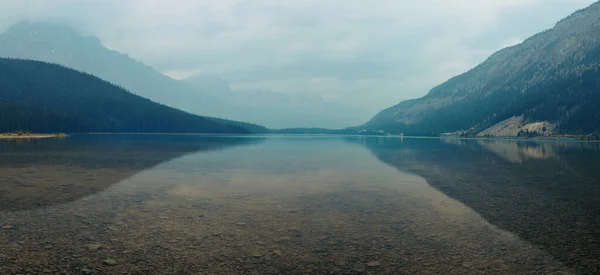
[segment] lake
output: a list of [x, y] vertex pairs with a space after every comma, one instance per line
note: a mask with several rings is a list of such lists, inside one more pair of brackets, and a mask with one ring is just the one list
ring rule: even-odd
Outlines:
[[584, 142], [485, 140], [334, 136], [206, 136], [184, 135], [75, 135], [67, 138], [13, 141], [0, 140], [0, 274], [82, 274], [474, 274], [600, 274], [600, 144]]

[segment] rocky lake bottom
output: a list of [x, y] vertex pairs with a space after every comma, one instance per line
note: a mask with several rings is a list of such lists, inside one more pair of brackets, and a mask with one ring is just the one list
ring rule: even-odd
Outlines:
[[[146, 137], [130, 136], [104, 137], [75, 136], [62, 140], [41, 140], [28, 143], [2, 143], [0, 151], [0, 274], [594, 274], [600, 267], [593, 254], [600, 244], [593, 209], [562, 221], [567, 227], [554, 226], [559, 233], [542, 231], [543, 224], [553, 225], [549, 217], [564, 218], [571, 212], [551, 207], [551, 202], [572, 207], [592, 208], [598, 204], [590, 197], [552, 197], [523, 180], [517, 196], [506, 173], [493, 175], [510, 166], [512, 177], [524, 178], [513, 166], [524, 167], [524, 162], [557, 160], [563, 147], [543, 149], [519, 145], [515, 150], [509, 141], [502, 141], [497, 151], [487, 148], [498, 144], [455, 143], [437, 139], [416, 141], [384, 138], [344, 137]], [[470, 164], [495, 169], [479, 174], [467, 165], [458, 171], [427, 159], [436, 156], [442, 164], [461, 162], [453, 158], [474, 154], [490, 161]], [[523, 202], [523, 192], [537, 198], [542, 212], [533, 212], [531, 205]], [[483, 175], [500, 180], [493, 187], [483, 188], [480, 184], [493, 181]], [[477, 200], [514, 205], [481, 206]], [[558, 243], [554, 234], [561, 234], [569, 243]], [[497, 195], [497, 190], [504, 183], [506, 196]], [[534, 158], [534, 149], [550, 153]], [[596, 189], [591, 188], [584, 191], [594, 196]], [[524, 220], [542, 224], [537, 228]], [[575, 171], [572, 163], [564, 171]], [[587, 175], [578, 171], [579, 181]], [[489, 209], [503, 213], [494, 216]], [[459, 154], [451, 150], [470, 150]]]

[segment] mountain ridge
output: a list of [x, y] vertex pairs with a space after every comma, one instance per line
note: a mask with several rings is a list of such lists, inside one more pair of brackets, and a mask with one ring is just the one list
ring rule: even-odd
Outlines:
[[42, 133], [63, 132], [77, 133], [86, 132], [154, 132], [177, 133], [222, 133], [243, 134], [254, 133], [261, 129], [266, 133], [267, 130], [257, 125], [199, 116], [153, 102], [146, 98], [136, 95], [95, 76], [54, 64], [38, 61], [0, 58], [0, 131], [7, 132], [26, 130]]
[[83, 36], [68, 26], [54, 23], [36, 23], [23, 21], [13, 25], [0, 35], [0, 57], [35, 60], [58, 64], [80, 71], [94, 75], [116, 85], [121, 86], [134, 93], [154, 101], [176, 108], [202, 115], [218, 116], [214, 113], [216, 109], [224, 109], [224, 103], [195, 88], [167, 76], [138, 60], [132, 58], [126, 54], [104, 47], [98, 38], [91, 36]]
[[[472, 136], [513, 116], [525, 115], [525, 123], [540, 122], [550, 122], [556, 125], [557, 133], [576, 134], [592, 133], [600, 130], [592, 124], [600, 121], [600, 112], [596, 109], [590, 108], [587, 99], [593, 102], [600, 102], [598, 93], [591, 91], [598, 87], [598, 70], [600, 62], [600, 36], [595, 32], [600, 26], [600, 1], [586, 8], [578, 11], [555, 24], [553, 28], [532, 36], [520, 44], [500, 50], [472, 69], [454, 77], [430, 90], [428, 94], [420, 98], [404, 101], [381, 112], [360, 128], [372, 130], [380, 130], [391, 133], [401, 133], [417, 135], [438, 135], [448, 132], [464, 132]], [[581, 123], [582, 117], [589, 117], [593, 123]], [[576, 98], [579, 102], [569, 102]]]

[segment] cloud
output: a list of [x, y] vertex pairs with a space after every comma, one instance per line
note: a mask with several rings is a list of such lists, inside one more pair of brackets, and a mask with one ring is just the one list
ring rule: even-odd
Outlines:
[[181, 0], [176, 2], [165, 0], [23, 0], [19, 1], [1, 1], [0, 6], [0, 30], [22, 19], [70, 23], [84, 33], [97, 35], [107, 47], [126, 53], [172, 76], [180, 78], [203, 73], [218, 74], [228, 79], [235, 89], [266, 89], [284, 93], [310, 93], [338, 103], [363, 108], [368, 115], [401, 100], [423, 95], [434, 86], [454, 75], [469, 69], [497, 50], [552, 26], [555, 22], [572, 12], [591, 4], [592, 0], [386, 0]]

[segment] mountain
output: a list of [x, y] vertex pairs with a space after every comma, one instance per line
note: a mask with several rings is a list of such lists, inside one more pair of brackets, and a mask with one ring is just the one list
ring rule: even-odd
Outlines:
[[0, 132], [8, 132], [20, 130], [28, 130], [34, 132], [145, 132], [216, 133], [250, 133], [261, 126], [198, 116], [159, 104], [131, 93], [122, 88], [93, 76], [57, 65], [36, 61], [0, 58]]
[[234, 96], [227, 80], [215, 75], [201, 75], [193, 77], [189, 77], [182, 80], [181, 81], [189, 85], [200, 89], [210, 95], [215, 97], [226, 98]]
[[424, 97], [405, 101], [381, 112], [364, 125], [357, 128], [392, 133], [402, 133], [410, 135], [439, 135], [443, 133], [450, 133], [466, 135], [497, 136], [574, 134], [579, 135], [600, 132], [600, 31], [600, 2], [575, 13], [557, 23], [554, 28], [536, 35], [515, 46], [504, 49], [494, 54], [481, 64], [464, 74], [457, 76], [434, 88]]
[[344, 126], [351, 125], [367, 116], [364, 112], [330, 102], [326, 102], [319, 96], [304, 94], [287, 94], [264, 89], [231, 89], [227, 80], [213, 75], [201, 75], [183, 79], [182, 81], [197, 88], [218, 99], [230, 105], [229, 115], [268, 126], [272, 128], [305, 127], [318, 125], [322, 127], [337, 128]]
[[0, 35], [0, 57], [24, 59], [29, 59], [58, 64], [97, 76], [114, 84], [121, 86], [135, 94], [172, 107], [202, 115], [218, 116], [222, 114], [221, 110], [227, 109], [227, 104], [189, 85], [173, 79], [158, 72], [152, 68], [121, 53], [107, 49], [94, 37], [85, 37], [68, 27], [56, 24], [21, 22], [10, 27], [4, 34]]
[[225, 118], [232, 120], [242, 120], [278, 128], [313, 126], [328, 127], [341, 127], [354, 124], [368, 115], [364, 112], [327, 102], [318, 97], [313, 97], [306, 95], [289, 95], [266, 90], [252, 90], [232, 91], [227, 80], [215, 75], [207, 74], [180, 80], [176, 80], [164, 75], [152, 68], [124, 54], [108, 49], [102, 45], [98, 38], [83, 36], [78, 32], [67, 26], [57, 24], [22, 22], [10, 27], [4, 34], [0, 35], [0, 57], [38, 60], [58, 64], [94, 75], [124, 88], [133, 93], [162, 104], [200, 115]]

